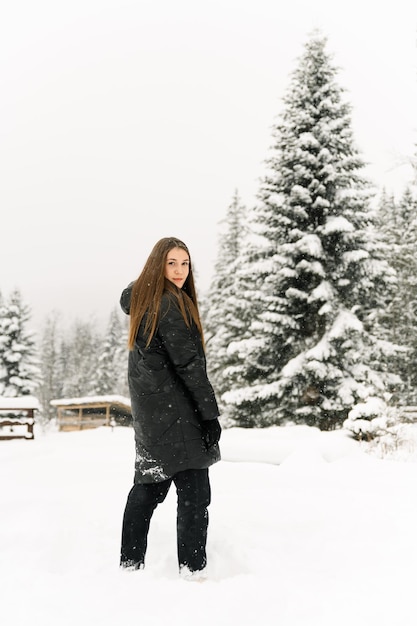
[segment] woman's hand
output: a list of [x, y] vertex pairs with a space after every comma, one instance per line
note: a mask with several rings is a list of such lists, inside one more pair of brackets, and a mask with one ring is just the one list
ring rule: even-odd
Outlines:
[[218, 443], [220, 439], [222, 429], [220, 424], [217, 418], [216, 419], [203, 421], [202, 425], [203, 431], [203, 439], [208, 450], [209, 449]]

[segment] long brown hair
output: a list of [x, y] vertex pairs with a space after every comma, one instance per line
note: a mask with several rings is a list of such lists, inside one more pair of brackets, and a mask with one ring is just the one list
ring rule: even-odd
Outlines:
[[[187, 246], [180, 240], [174, 237], [168, 237], [160, 240], [156, 243], [147, 260], [140, 275], [132, 287], [130, 309], [130, 326], [128, 340], [128, 346], [131, 351], [134, 347], [136, 336], [140, 325], [145, 315], [145, 333], [147, 337], [146, 347], [148, 346], [157, 329], [159, 318], [161, 299], [164, 292], [168, 292], [176, 299], [185, 322], [189, 328], [193, 320], [200, 333], [204, 345], [203, 333], [198, 306], [190, 255]], [[189, 273], [185, 282], [181, 289], [165, 278], [165, 271], [167, 255], [173, 248], [179, 248], [185, 251], [189, 257]]]

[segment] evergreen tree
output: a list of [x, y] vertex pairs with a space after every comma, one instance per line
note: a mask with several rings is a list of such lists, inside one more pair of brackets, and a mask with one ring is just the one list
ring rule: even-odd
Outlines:
[[121, 334], [119, 338], [119, 345], [117, 361], [118, 365], [118, 374], [117, 393], [125, 397], [129, 397], [128, 374], [128, 342], [129, 320], [128, 316], [122, 316], [121, 327]]
[[388, 198], [386, 192], [382, 194], [379, 211], [379, 227], [384, 236], [387, 258], [396, 272], [397, 278], [395, 289], [385, 295], [385, 305], [383, 311], [382, 322], [387, 338], [394, 343], [403, 345], [406, 350], [393, 358], [391, 364], [402, 379], [402, 387], [398, 389], [397, 400], [402, 403], [411, 403], [416, 401], [417, 381], [417, 259], [416, 251], [417, 241], [417, 200], [413, 195], [411, 188], [406, 188], [400, 200], [396, 202], [393, 196]]
[[6, 345], [5, 339], [2, 338], [2, 330], [1, 332], [2, 325], [2, 321], [1, 321], [4, 309], [4, 303], [2, 293], [0, 292], [0, 396], [3, 395], [3, 385], [1, 381], [5, 379], [6, 375], [4, 353]]
[[241, 335], [244, 322], [243, 316], [239, 310], [239, 304], [236, 300], [236, 290], [235, 285], [238, 259], [240, 254], [240, 250], [245, 231], [245, 218], [246, 210], [236, 190], [231, 203], [228, 208], [218, 239], [217, 256], [214, 267], [214, 275], [202, 306], [209, 375], [220, 403], [222, 393], [228, 389], [228, 379], [227, 372], [231, 365], [231, 359], [228, 353], [228, 346], [235, 337]]
[[30, 317], [29, 307], [24, 304], [19, 290], [15, 290], [7, 301], [0, 306], [0, 395], [15, 397], [33, 394], [40, 381], [40, 368], [34, 335], [27, 327]]
[[72, 350], [73, 336], [74, 329], [72, 328], [70, 331], [62, 334], [59, 341], [59, 346], [57, 363], [58, 379], [60, 382], [60, 391], [55, 399], [64, 398], [66, 394], [66, 392], [70, 390], [72, 386], [67, 384], [67, 380], [70, 378], [72, 358], [71, 354]]
[[98, 364], [93, 381], [96, 392], [100, 395], [113, 394], [128, 395], [127, 380], [127, 334], [126, 327], [122, 322], [117, 309], [114, 309], [110, 315], [109, 321], [98, 359]]
[[95, 382], [95, 372], [98, 366], [98, 355], [101, 348], [101, 339], [98, 332], [94, 328], [93, 323], [76, 320], [73, 324], [67, 339], [62, 342], [60, 352], [60, 375], [62, 376], [63, 386], [62, 393], [64, 397], [80, 397], [92, 395], [97, 395], [98, 391]]
[[315, 33], [309, 40], [293, 76], [281, 121], [274, 127], [272, 155], [268, 162], [268, 173], [261, 186], [258, 203], [249, 214], [251, 239], [244, 249], [242, 279], [252, 287], [241, 292], [242, 299], [252, 293], [250, 329], [229, 348], [240, 358], [240, 368], [224, 398], [237, 424], [247, 426], [262, 426], [290, 421], [330, 428], [342, 423], [351, 407], [358, 401], [383, 393], [388, 374], [377, 369], [381, 351], [388, 346], [380, 343], [372, 333], [372, 316], [378, 304], [377, 293], [393, 280], [393, 273], [383, 258], [381, 245], [375, 234], [375, 219], [370, 205], [371, 189], [361, 174], [362, 161], [353, 140], [349, 105], [342, 100], [343, 89], [336, 82], [337, 71], [326, 49], [326, 39]]
[[56, 312], [46, 319], [41, 337], [40, 350], [42, 381], [37, 391], [37, 396], [42, 407], [42, 417], [44, 421], [48, 421], [55, 417], [56, 411], [50, 404], [50, 400], [61, 398], [63, 390], [63, 377], [61, 371], [61, 364], [60, 345], [62, 341], [62, 334], [59, 327], [59, 315]]

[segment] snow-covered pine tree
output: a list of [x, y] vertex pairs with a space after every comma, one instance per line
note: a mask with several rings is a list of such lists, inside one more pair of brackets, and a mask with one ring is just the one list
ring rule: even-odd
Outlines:
[[63, 377], [61, 371], [61, 356], [60, 347], [62, 344], [62, 333], [59, 325], [60, 319], [58, 313], [54, 313], [47, 317], [42, 330], [40, 346], [40, 355], [42, 379], [36, 394], [42, 407], [41, 417], [45, 422], [50, 420], [56, 416], [56, 409], [50, 405], [50, 401], [62, 397], [63, 385]]
[[11, 294], [8, 300], [2, 302], [0, 308], [0, 395], [15, 397], [33, 394], [41, 380], [40, 367], [34, 333], [27, 327], [30, 319], [30, 308], [24, 304], [20, 291], [16, 289]]
[[5, 378], [6, 374], [6, 370], [4, 364], [5, 339], [2, 339], [1, 328], [1, 318], [3, 310], [4, 304], [3, 296], [0, 290], [0, 397], [3, 393], [3, 385], [1, 382]]
[[353, 140], [349, 105], [342, 100], [343, 91], [336, 81], [337, 70], [326, 50], [327, 39], [315, 32], [309, 39], [292, 79], [281, 120], [274, 128], [272, 154], [268, 162], [268, 173], [260, 189], [259, 202], [249, 214], [250, 227], [263, 241], [245, 269], [246, 276], [252, 276], [253, 291], [259, 290], [253, 312], [249, 335], [235, 342], [229, 349], [240, 357], [241, 369], [222, 399], [231, 407], [237, 425], [263, 426], [288, 422], [306, 423], [329, 429], [341, 424], [356, 402], [384, 392], [387, 373], [378, 370], [378, 358], [383, 347], [372, 333], [372, 314], [377, 304], [377, 292], [393, 279], [393, 273], [383, 258], [374, 227], [374, 216], [370, 206], [371, 190], [361, 173], [363, 162]]
[[61, 343], [60, 368], [63, 384], [62, 393], [64, 397], [80, 397], [92, 395], [97, 395], [97, 390], [95, 386], [95, 372], [98, 365], [98, 356], [101, 349], [101, 339], [99, 333], [92, 322], [84, 322], [80, 320], [76, 320], [73, 324], [67, 338]]
[[202, 303], [202, 313], [206, 345], [209, 376], [221, 405], [221, 394], [228, 389], [228, 370], [233, 364], [227, 350], [231, 341], [242, 334], [246, 316], [242, 313], [241, 298], [236, 299], [236, 291], [235, 284], [239, 258], [246, 227], [245, 220], [246, 210], [236, 190], [226, 213], [225, 219], [220, 223], [220, 229], [217, 246], [217, 253], [212, 281]]
[[394, 343], [403, 345], [407, 351], [394, 356], [390, 364], [400, 376], [402, 380], [402, 385], [397, 391], [397, 401], [404, 404], [417, 403], [417, 257], [416, 253], [417, 241], [417, 200], [409, 186], [403, 194], [398, 202], [392, 197], [388, 197], [386, 193], [382, 194], [379, 210], [379, 227], [383, 235], [386, 248], [386, 256], [397, 275], [397, 280], [394, 291], [384, 294], [385, 300], [382, 322], [385, 329], [387, 338]]
[[101, 344], [101, 349], [98, 358], [98, 365], [93, 380], [93, 385], [97, 394], [102, 395], [111, 394], [128, 395], [127, 380], [127, 362], [128, 358], [127, 347], [127, 334], [126, 325], [123, 324], [117, 308], [111, 312], [105, 334]]

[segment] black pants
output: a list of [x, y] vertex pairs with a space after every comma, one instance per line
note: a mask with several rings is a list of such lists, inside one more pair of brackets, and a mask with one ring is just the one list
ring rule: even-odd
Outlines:
[[177, 547], [179, 567], [187, 566], [190, 571], [197, 571], [203, 569], [206, 564], [206, 548], [208, 521], [208, 513], [207, 508], [210, 503], [211, 497], [208, 469], [182, 471], [165, 481], [157, 483], [145, 484], [134, 484], [128, 496], [123, 519], [121, 553], [120, 566], [139, 568], [144, 566], [150, 520], [157, 505], [163, 502], [173, 481], [177, 492]]

